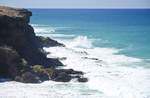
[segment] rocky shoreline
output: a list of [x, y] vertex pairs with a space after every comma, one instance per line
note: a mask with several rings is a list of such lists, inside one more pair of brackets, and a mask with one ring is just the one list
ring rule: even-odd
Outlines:
[[54, 59], [48, 58], [46, 56], [47, 53], [43, 50], [43, 47], [50, 47], [59, 46], [64, 47], [66, 46], [56, 41], [49, 38], [45, 38], [41, 36], [36, 36], [34, 32], [34, 29], [29, 24], [30, 20], [30, 16], [32, 16], [32, 12], [31, 12], [26, 9], [15, 8], [7, 7], [0, 7], [0, 78], [10, 78], [15, 81], [26, 83], [40, 83], [47, 80], [51, 80], [59, 82], [68, 82], [72, 79], [76, 78], [78, 82], [87, 82], [88, 80], [89, 79], [83, 77], [84, 73], [80, 71], [76, 71], [72, 69], [57, 69], [57, 66], [64, 66], [59, 60], [58, 58]]

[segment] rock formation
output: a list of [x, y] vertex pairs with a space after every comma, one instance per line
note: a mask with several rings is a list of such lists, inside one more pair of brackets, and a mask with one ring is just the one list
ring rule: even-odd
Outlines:
[[[27, 23], [29, 23], [30, 17], [32, 14], [31, 12], [25, 9], [18, 9], [7, 7], [0, 7], [0, 46], [5, 45], [9, 46], [13, 48], [17, 51], [21, 58], [25, 58], [27, 60], [28, 64], [33, 65], [43, 65], [47, 66], [48, 65], [52, 65], [51, 61], [52, 62], [54, 62], [50, 59], [47, 59], [45, 55], [40, 50], [40, 49], [37, 44], [36, 44], [39, 38], [36, 37], [33, 28]], [[58, 60], [57, 62], [59, 62]]]
[[[59, 43], [56, 41], [49, 38], [39, 37], [35, 36], [34, 29], [29, 25], [30, 17], [32, 14], [31, 12], [25, 9], [14, 8], [8, 7], [0, 7], [0, 78], [11, 78], [14, 80], [27, 83], [38, 83], [47, 80], [52, 79], [50, 80], [66, 82], [71, 80], [72, 76], [71, 75], [72, 73], [76, 73], [78, 71], [71, 70], [70, 74], [64, 70], [58, 70], [54, 68], [57, 66], [63, 66], [63, 64], [57, 59], [53, 59], [47, 58], [45, 53], [43, 51], [42, 47], [59, 46], [63, 46], [65, 45]], [[53, 71], [51, 70], [53, 67]]]
[[37, 36], [37, 43], [38, 41], [37, 45], [42, 48], [43, 47], [49, 47], [60, 46], [65, 47], [65, 45], [54, 40], [49, 38], [50, 37]]

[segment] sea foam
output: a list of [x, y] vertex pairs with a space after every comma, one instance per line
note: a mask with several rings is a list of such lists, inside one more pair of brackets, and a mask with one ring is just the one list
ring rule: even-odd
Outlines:
[[[68, 83], [48, 81], [46, 81], [40, 84], [28, 84], [20, 83], [12, 81], [13, 82], [8, 82], [0, 83], [0, 98], [10, 97], [19, 98], [34, 98], [32, 97], [41, 98], [96, 98], [150, 98], [150, 69], [138, 66], [137, 67], [137, 63], [144, 64], [145, 60], [139, 59], [140, 58], [129, 57], [125, 55], [121, 54], [117, 54], [121, 51], [120, 49], [110, 48], [94, 47], [92, 42], [97, 40], [90, 39], [86, 36], [72, 36], [61, 34], [56, 33], [56, 30], [55, 33], [53, 32], [47, 32], [40, 34], [48, 37], [53, 36], [50, 34], [54, 34], [54, 36], [53, 37], [59, 36], [60, 37], [65, 36], [70, 37], [74, 37], [71, 39], [64, 39], [58, 40], [66, 45], [66, 47], [56, 47], [44, 48], [46, 51], [52, 53], [47, 56], [50, 57], [68, 57], [66, 58], [68, 59], [60, 61], [65, 65], [63, 68], [73, 68], [73, 69], [82, 71], [85, 73], [85, 77], [88, 77], [89, 81], [86, 83], [79, 83], [74, 80]], [[37, 26], [39, 25], [35, 25], [35, 27]], [[149, 62], [149, 60], [145, 61]], [[42, 28], [45, 29], [47, 28]]]
[[[47, 51], [51, 52], [51, 54], [47, 56], [49, 57], [55, 56], [62, 57], [67, 57], [67, 60], [61, 61], [67, 66], [64, 68], [72, 68], [76, 70], [80, 70], [86, 72], [85, 76], [89, 78], [89, 82], [86, 84], [88, 88], [86, 89], [89, 90], [96, 90], [102, 98], [148, 98], [149, 94], [150, 84], [149, 86], [150, 78], [150, 73], [149, 75], [150, 70], [140, 67], [129, 67], [128, 65], [133, 66], [131, 65], [136, 66], [136, 63], [144, 61], [142, 59], [130, 57], [124, 55], [120, 55], [116, 54], [120, 51], [119, 49], [109, 48], [92, 47], [92, 48], [83, 47], [81, 42], [87, 43], [92, 42], [86, 37], [81, 37], [81, 35], [78, 39], [78, 37], [73, 40], [68, 42], [66, 47], [43, 48]], [[76, 42], [80, 41], [80, 43], [73, 45], [75, 40]], [[96, 58], [97, 59], [92, 59], [92, 58]], [[88, 44], [85, 45], [89, 46]]]

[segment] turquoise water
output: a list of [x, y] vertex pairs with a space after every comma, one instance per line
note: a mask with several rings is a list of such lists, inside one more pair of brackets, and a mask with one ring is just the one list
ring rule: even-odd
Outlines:
[[70, 10], [64, 9], [30, 9], [33, 13], [30, 23], [33, 27], [35, 31], [36, 35], [50, 37], [59, 41], [66, 45], [66, 47], [50, 47], [43, 49], [51, 54], [46, 55], [49, 58], [57, 58], [66, 57], [66, 60], [60, 60], [65, 66], [61, 68], [71, 68], [75, 70], [83, 71], [85, 73], [84, 76], [88, 78], [88, 82], [84, 83], [79, 83], [75, 79], [71, 81], [66, 83], [62, 82], [46, 81], [40, 84], [28, 84], [20, 83], [12, 81], [8, 82], [0, 83], [0, 97], [5, 98], [13, 97], [16, 98], [150, 98], [150, 43], [150, 10], [142, 9], [144, 10], [105, 10], [95, 9], [91, 10], [71, 9]]
[[[69, 38], [73, 38], [79, 36], [86, 36], [90, 39], [96, 39], [91, 43], [96, 47], [108, 47], [112, 48], [123, 49], [118, 53], [133, 57], [136, 57], [144, 59], [150, 59], [150, 29], [150, 9], [130, 9], [126, 10], [112, 9], [114, 10], [108, 9], [97, 9], [93, 10], [87, 9], [88, 10], [74, 9], [68, 9], [70, 10], [62, 9], [29, 9], [33, 12], [33, 16], [31, 18], [31, 24], [41, 24], [45, 25], [54, 29], [56, 27], [55, 33], [63, 34], [68, 35], [75, 35]], [[64, 36], [60, 37], [59, 35], [59, 39], [64, 39]], [[59, 28], [57, 30], [57, 27], [61, 27]], [[43, 32], [38, 32], [41, 33]]]

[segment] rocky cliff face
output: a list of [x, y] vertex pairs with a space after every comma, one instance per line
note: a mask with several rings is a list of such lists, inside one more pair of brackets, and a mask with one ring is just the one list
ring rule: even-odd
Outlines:
[[[0, 54], [9, 55], [14, 54], [14, 57], [22, 58], [26, 60], [29, 66], [30, 65], [37, 65], [52, 66], [63, 65], [57, 60], [54, 61], [54, 60], [46, 58], [46, 55], [39, 50], [43, 50], [40, 48], [39, 48], [37, 40], [38, 38], [36, 37], [33, 29], [29, 24], [30, 17], [32, 14], [31, 12], [25, 9], [21, 9], [8, 7], [0, 7], [0, 45], [1, 49]], [[7, 59], [2, 60], [1, 58], [1, 67], [6, 63], [9, 63], [5, 60], [9, 59], [9, 56], [5, 58]], [[16, 51], [15, 55], [14, 52], [12, 51]], [[3, 68], [0, 68], [0, 69], [4, 69]], [[6, 47], [7, 45], [7, 49]], [[8, 65], [10, 64], [6, 64]], [[11, 59], [11, 56], [10, 57]]]
[[70, 81], [73, 77], [69, 74], [76, 73], [80, 73], [77, 71], [71, 70], [71, 72], [67, 74], [66, 70], [59, 70], [53, 69], [57, 66], [63, 66], [63, 65], [58, 59], [54, 59], [46, 58], [46, 55], [41, 51], [42, 47], [57, 46], [65, 46], [49, 38], [40, 37], [36, 37], [33, 28], [29, 25], [30, 17], [32, 14], [31, 12], [25, 9], [21, 9], [8, 7], [0, 7], [0, 78], [11, 78], [14, 80], [27, 83], [36, 83], [51, 79], [55, 81], [61, 81], [65, 82]]
[[21, 58], [23, 58], [27, 61], [29, 65], [33, 65], [38, 64], [47, 66], [48, 65], [53, 64], [50, 62], [54, 62], [51, 60], [46, 58], [45, 54], [43, 54], [38, 46], [39, 45], [34, 43], [38, 43], [37, 41], [37, 37], [35, 35], [33, 28], [28, 24], [30, 19], [30, 17], [32, 14], [31, 12], [25, 9], [19, 9], [7, 7], [0, 7], [0, 45], [6, 45], [10, 47], [11, 47], [17, 51]]

